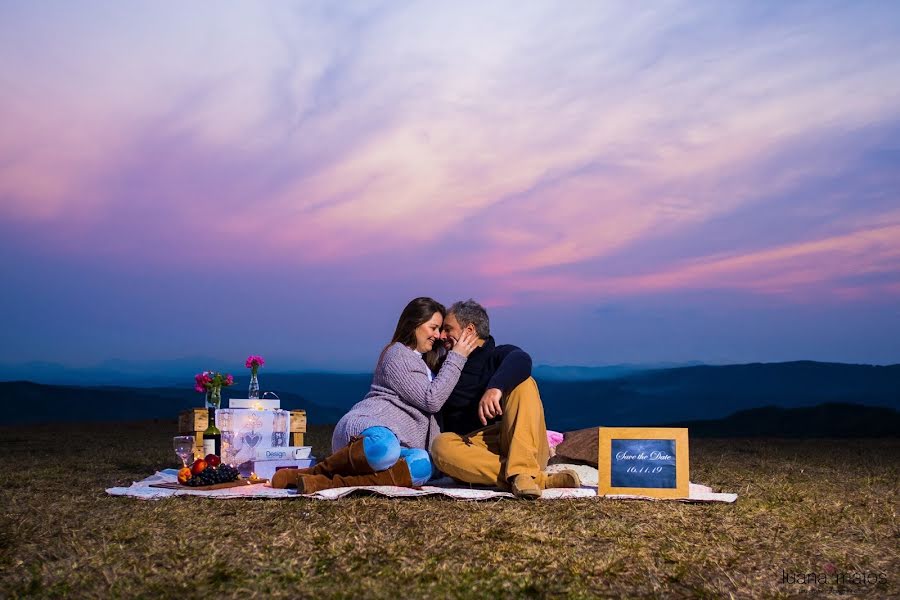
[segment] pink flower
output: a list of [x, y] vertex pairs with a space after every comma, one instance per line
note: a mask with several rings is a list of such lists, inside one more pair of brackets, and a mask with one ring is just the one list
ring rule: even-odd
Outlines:
[[232, 374], [224, 375], [217, 372], [205, 371], [195, 376], [195, 384], [194, 389], [198, 392], [203, 393], [213, 388], [232, 385], [234, 381]]
[[251, 355], [246, 358], [245, 365], [246, 368], [257, 369], [265, 364], [264, 360], [261, 356], [255, 355]]
[[207, 370], [195, 376], [195, 384], [194, 388], [197, 392], [201, 393], [205, 392], [211, 382], [211, 378], [210, 378]]

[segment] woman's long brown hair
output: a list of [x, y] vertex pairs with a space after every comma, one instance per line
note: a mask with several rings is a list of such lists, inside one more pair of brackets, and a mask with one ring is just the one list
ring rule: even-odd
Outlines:
[[[415, 348], [416, 344], [415, 330], [421, 325], [429, 321], [435, 313], [440, 313], [442, 318], [446, 318], [446, 310], [444, 306], [432, 298], [426, 297], [419, 297], [410, 301], [401, 313], [393, 336], [391, 340], [382, 351], [378, 363], [380, 363], [384, 353], [390, 345], [399, 342], [405, 345]], [[436, 343], [434, 348], [424, 354], [423, 358], [427, 365], [433, 372], [438, 370], [441, 354], [440, 344]]]

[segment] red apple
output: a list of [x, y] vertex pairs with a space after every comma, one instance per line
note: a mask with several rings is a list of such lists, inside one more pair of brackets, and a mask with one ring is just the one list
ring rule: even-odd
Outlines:
[[192, 476], [192, 472], [190, 467], [184, 467], [178, 471], [177, 479], [180, 484], [186, 484], [188, 480], [190, 480]]
[[198, 459], [192, 464], [191, 471], [193, 475], [198, 475], [206, 469], [208, 465], [204, 459]]
[[204, 459], [209, 467], [214, 467], [218, 466], [221, 462], [220, 457], [214, 454], [208, 454]]

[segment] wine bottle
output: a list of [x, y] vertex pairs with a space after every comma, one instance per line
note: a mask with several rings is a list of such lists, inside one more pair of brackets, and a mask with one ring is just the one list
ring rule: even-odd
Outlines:
[[208, 426], [203, 433], [203, 448], [204, 456], [211, 454], [221, 457], [221, 432], [216, 426], [215, 419], [216, 407], [208, 407]]

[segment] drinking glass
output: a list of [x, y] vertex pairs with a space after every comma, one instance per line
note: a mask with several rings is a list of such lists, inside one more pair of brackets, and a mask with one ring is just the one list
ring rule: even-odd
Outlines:
[[288, 412], [281, 409], [275, 409], [273, 416], [273, 429], [271, 443], [271, 447], [281, 447], [287, 445], [287, 418]]
[[194, 436], [177, 436], [173, 438], [173, 443], [175, 452], [182, 460], [183, 467], [188, 467], [188, 458], [193, 458], [194, 446]]
[[233, 424], [233, 409], [221, 409], [216, 412], [216, 423], [221, 432], [222, 448], [222, 462], [226, 464], [231, 464], [234, 459], [234, 452], [233, 443], [234, 439]]

